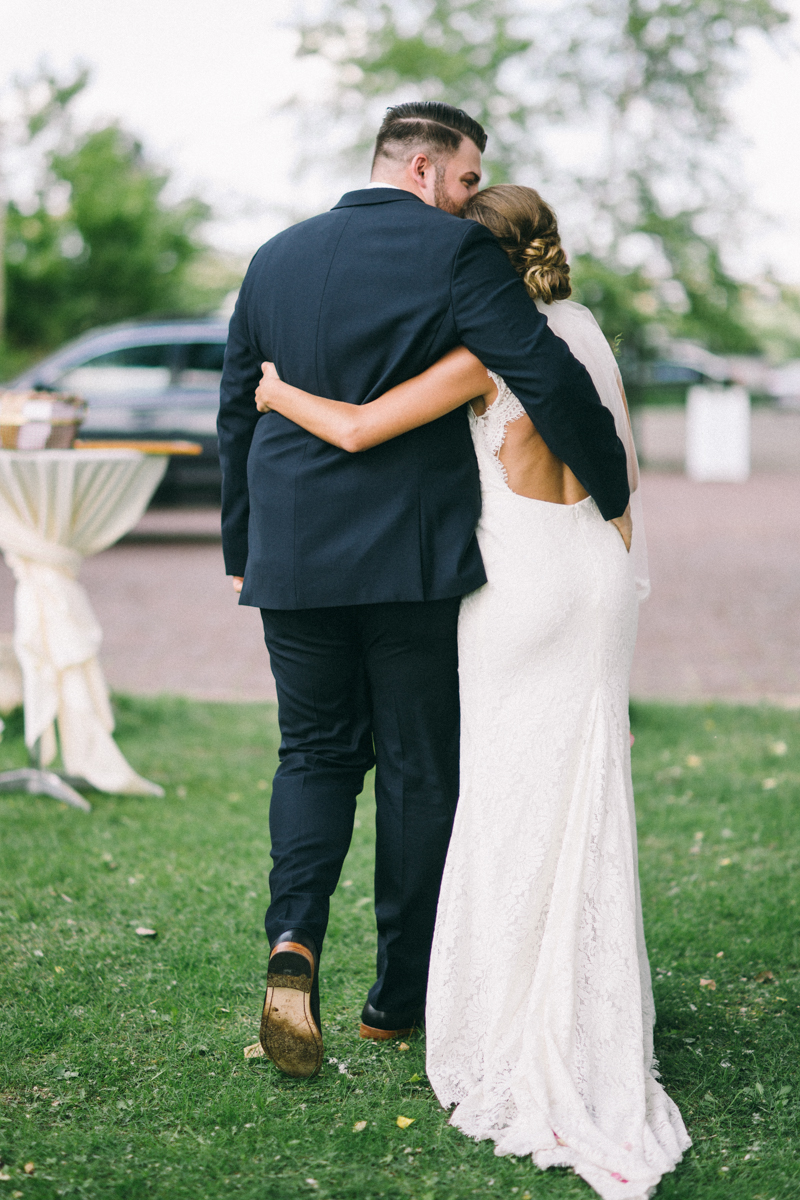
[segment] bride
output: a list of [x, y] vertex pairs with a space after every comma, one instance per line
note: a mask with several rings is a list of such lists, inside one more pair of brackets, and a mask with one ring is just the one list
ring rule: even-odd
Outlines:
[[570, 1166], [606, 1200], [637, 1200], [648, 1196], [691, 1144], [679, 1112], [658, 1081], [652, 1035], [655, 1012], [642, 922], [629, 746], [628, 687], [639, 605], [649, 588], [638, 488], [638, 470], [622, 384], [613, 354], [589, 310], [569, 300], [569, 271], [552, 210], [529, 187], [490, 187], [470, 200], [464, 216], [485, 224], [498, 237], [540, 311], [588, 370], [604, 404], [611, 409], [627, 452], [633, 523], [606, 521], [570, 470], [548, 450], [517, 398], [464, 347], [456, 348], [419, 376], [360, 406], [312, 396], [281, 382], [268, 363], [256, 398], [260, 411], [274, 410], [327, 441], [353, 453], [377, 445], [471, 401], [467, 410], [481, 476], [482, 512], [477, 534], [489, 582], [462, 601], [459, 622], [459, 663], [462, 724], [460, 797], [439, 900], [426, 1005], [427, 1074], [443, 1107], [455, 1106], [450, 1122], [476, 1139], [492, 1138], [498, 1155], [531, 1155], [538, 1167]]

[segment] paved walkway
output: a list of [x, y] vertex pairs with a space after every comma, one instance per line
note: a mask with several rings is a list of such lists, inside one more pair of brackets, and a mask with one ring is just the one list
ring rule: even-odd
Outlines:
[[[757, 406], [752, 409], [751, 430], [751, 452], [752, 470], [756, 473], [795, 473], [800, 471], [800, 411]], [[651, 470], [683, 471], [686, 449], [686, 407], [647, 406], [634, 410], [634, 426], [640, 461]]]
[[643, 494], [653, 585], [652, 597], [641, 607], [640, 628], [631, 687], [634, 696], [685, 699], [717, 696], [745, 700], [769, 698], [800, 707], [800, 474], [758, 474], [745, 484], [692, 484], [680, 475], [644, 473]]
[[[648, 473], [643, 488], [654, 592], [642, 609], [632, 688], [634, 696], [688, 699], [718, 696], [751, 701], [764, 696], [800, 706], [800, 474], [763, 474], [743, 485], [691, 484], [679, 475]], [[85, 564], [81, 574], [104, 631], [103, 666], [114, 690], [148, 694], [168, 692], [222, 700], [275, 698], [257, 611], [240, 607], [223, 572], [217, 515], [213, 510], [162, 510], [149, 512], [131, 537]], [[11, 631], [13, 583], [7, 568], [0, 563], [0, 631]]]

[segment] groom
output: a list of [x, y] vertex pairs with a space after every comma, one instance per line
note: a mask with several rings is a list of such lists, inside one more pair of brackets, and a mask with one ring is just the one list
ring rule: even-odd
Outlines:
[[458, 794], [459, 717], [456, 630], [460, 598], [486, 581], [474, 530], [480, 513], [479, 479], [465, 411], [459, 410], [364, 453], [351, 455], [314, 437], [276, 413], [258, 414], [253, 400], [263, 360], [273, 360], [282, 379], [314, 393], [360, 405], [419, 372], [460, 342], [508, 382], [550, 448], [568, 464], [608, 520], [622, 515], [628, 502], [626, 461], [610, 412], [601, 405], [587, 372], [548, 328], [491, 232], [458, 216], [479, 185], [486, 132], [473, 118], [449, 105], [425, 102], [391, 107], [378, 134], [371, 184], [346, 194], [332, 210], [286, 230], [259, 249], [248, 270], [230, 326], [218, 422], [223, 479], [223, 544], [227, 573], [243, 579], [240, 603], [259, 607], [277, 689], [282, 740], [269, 813], [273, 864], [265, 925], [271, 948], [261, 1038], [265, 1052], [285, 1073], [315, 1075], [323, 1059], [317, 975], [330, 904], [351, 839], [356, 801], [367, 771], [377, 763], [375, 905], [378, 930], [377, 976], [362, 1011], [361, 1036], [386, 1039], [421, 1023], [438, 891]]

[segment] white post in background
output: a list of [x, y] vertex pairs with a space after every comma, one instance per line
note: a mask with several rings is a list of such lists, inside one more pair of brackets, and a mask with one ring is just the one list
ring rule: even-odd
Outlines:
[[745, 482], [750, 473], [750, 395], [742, 386], [725, 387], [697, 385], [688, 389], [686, 420], [686, 472], [689, 478], [698, 482], [714, 481]]

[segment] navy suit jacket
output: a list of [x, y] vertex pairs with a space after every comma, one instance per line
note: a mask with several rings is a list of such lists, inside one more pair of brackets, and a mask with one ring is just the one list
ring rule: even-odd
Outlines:
[[231, 322], [223, 374], [218, 428], [223, 480], [223, 547], [228, 574], [245, 575], [241, 603], [265, 608], [296, 609], [381, 602], [434, 600], [466, 594], [486, 581], [474, 530], [480, 513], [479, 477], [464, 408], [370, 450], [353, 455], [325, 443], [275, 412], [259, 415], [253, 402], [262, 360], [273, 360], [282, 379], [310, 392], [355, 404], [365, 403], [425, 369], [460, 343], [508, 382], [552, 451], [569, 465], [607, 519], [622, 514], [628, 501], [626, 458], [609, 411], [602, 406], [588, 374], [534, 306], [495, 237], [484, 227], [429, 206], [410, 192], [386, 188], [347, 193], [333, 210], [287, 229], [260, 248], [249, 266]]

